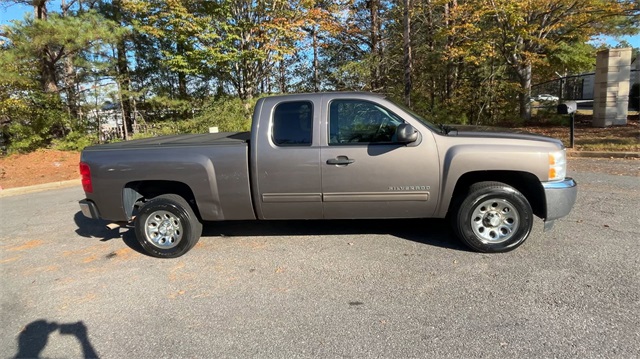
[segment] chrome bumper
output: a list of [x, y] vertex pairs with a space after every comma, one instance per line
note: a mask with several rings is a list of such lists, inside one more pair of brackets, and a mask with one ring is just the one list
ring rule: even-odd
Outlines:
[[86, 217], [94, 219], [99, 219], [99, 216], [98, 211], [96, 206], [92, 201], [85, 199], [80, 201], [79, 200], [79, 204], [82, 214]]
[[545, 230], [550, 229], [553, 225], [553, 221], [568, 215], [576, 201], [577, 193], [577, 183], [571, 178], [565, 178], [565, 180], [556, 182], [546, 182], [542, 184], [545, 192], [546, 207]]

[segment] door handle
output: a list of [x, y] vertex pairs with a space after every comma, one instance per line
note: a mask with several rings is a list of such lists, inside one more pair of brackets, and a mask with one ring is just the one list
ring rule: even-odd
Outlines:
[[355, 159], [350, 159], [346, 156], [339, 156], [334, 159], [330, 159], [326, 161], [327, 164], [332, 165], [343, 165], [345, 166], [355, 162]]

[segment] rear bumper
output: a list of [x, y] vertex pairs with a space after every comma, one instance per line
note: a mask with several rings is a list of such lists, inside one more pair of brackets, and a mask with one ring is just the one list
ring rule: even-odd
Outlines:
[[546, 215], [545, 222], [550, 222], [568, 215], [576, 201], [577, 193], [577, 183], [571, 178], [565, 178], [565, 180], [556, 182], [547, 182], [542, 184], [544, 189], [546, 202]]
[[100, 219], [99, 214], [96, 205], [92, 201], [87, 199], [82, 199], [84, 200], [79, 201], [79, 204], [82, 214], [86, 217], [94, 219]]

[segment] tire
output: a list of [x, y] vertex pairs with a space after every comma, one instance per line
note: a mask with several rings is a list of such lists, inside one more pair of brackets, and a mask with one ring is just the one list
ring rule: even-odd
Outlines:
[[173, 194], [166, 194], [151, 199], [141, 207], [135, 220], [135, 229], [136, 237], [146, 253], [152, 256], [162, 258], [173, 258], [181, 256], [193, 248], [200, 238], [202, 231], [202, 225], [191, 207], [183, 197]]
[[471, 186], [466, 196], [455, 209], [452, 218], [454, 232], [460, 240], [472, 249], [480, 252], [493, 253], [508, 252], [523, 244], [530, 234], [533, 223], [533, 212], [529, 202], [522, 194], [512, 187], [500, 182], [480, 182]]

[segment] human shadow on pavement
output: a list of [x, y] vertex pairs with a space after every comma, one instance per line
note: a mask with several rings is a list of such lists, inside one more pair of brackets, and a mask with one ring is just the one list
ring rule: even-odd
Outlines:
[[290, 220], [205, 222], [202, 235], [208, 237], [223, 236], [281, 236], [304, 235], [346, 235], [369, 234], [386, 234], [418, 243], [464, 251], [469, 251], [450, 231], [448, 223], [441, 219], [380, 219], [370, 220]]
[[39, 358], [42, 352], [46, 346], [49, 340], [49, 336], [56, 331], [63, 335], [74, 335], [78, 340], [82, 349], [83, 358], [99, 358], [88, 337], [88, 331], [86, 325], [81, 321], [74, 323], [67, 323], [61, 324], [54, 322], [50, 322], [42, 319], [29, 323], [19, 335], [18, 340], [18, 352], [14, 358]]

